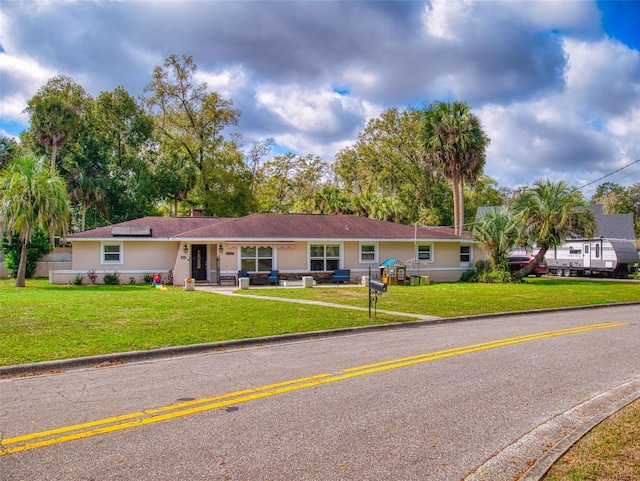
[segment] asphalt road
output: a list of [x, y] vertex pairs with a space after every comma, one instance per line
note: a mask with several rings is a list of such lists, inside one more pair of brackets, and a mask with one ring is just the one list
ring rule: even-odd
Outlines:
[[592, 418], [640, 396], [640, 305], [571, 311], [495, 317], [459, 323], [431, 325], [265, 345], [105, 367], [72, 370], [51, 375], [0, 380], [1, 480], [418, 480], [514, 480], [582, 431]]

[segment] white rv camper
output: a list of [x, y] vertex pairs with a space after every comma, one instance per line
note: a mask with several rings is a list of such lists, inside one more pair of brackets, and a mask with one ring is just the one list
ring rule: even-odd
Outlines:
[[[595, 218], [596, 226], [594, 237], [589, 239], [580, 238], [568, 239], [560, 246], [549, 249], [544, 256], [550, 273], [560, 276], [595, 276], [624, 278], [633, 273], [638, 271], [639, 258], [635, 243], [635, 236], [633, 218], [633, 214], [604, 214], [602, 205], [597, 204], [590, 206]], [[534, 255], [537, 251], [537, 247], [532, 250], [517, 251], [513, 254], [525, 253]]]
[[618, 277], [624, 278], [638, 270], [638, 254], [633, 241], [626, 239], [601, 239], [577, 239], [567, 241], [559, 247], [548, 250], [545, 256], [550, 273], [560, 276], [569, 276], [573, 273], [579, 276], [595, 276]]

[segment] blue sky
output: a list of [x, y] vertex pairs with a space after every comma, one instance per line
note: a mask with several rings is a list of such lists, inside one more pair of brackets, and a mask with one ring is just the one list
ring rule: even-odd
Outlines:
[[[185, 0], [105, 2], [40, 0], [33, 1], [3, 0], [0, 10], [0, 129], [13, 136], [28, 127], [28, 118], [22, 113], [29, 98], [50, 78], [60, 73], [70, 76], [93, 96], [122, 86], [137, 98], [151, 79], [152, 70], [171, 54], [191, 54], [198, 67], [198, 79], [233, 102], [243, 113], [237, 131], [247, 148], [255, 141], [272, 137], [277, 144], [276, 154], [289, 151], [333, 161], [338, 150], [353, 144], [369, 119], [392, 107], [420, 106], [433, 100], [454, 99], [468, 101], [491, 139], [485, 171], [502, 186], [515, 187], [545, 177], [583, 186], [640, 158], [640, 2], [551, 1], [472, 0], [392, 1], [221, 1]], [[638, 164], [607, 179], [626, 185], [640, 182]], [[584, 190], [589, 196], [597, 184]]]
[[598, 1], [598, 7], [602, 12], [602, 25], [607, 34], [634, 49], [640, 50], [640, 1], [636, 0], [619, 0], [615, 1]]

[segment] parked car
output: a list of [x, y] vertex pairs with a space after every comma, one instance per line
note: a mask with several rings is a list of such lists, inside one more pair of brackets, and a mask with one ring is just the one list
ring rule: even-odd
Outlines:
[[[511, 272], [517, 271], [533, 262], [535, 256], [531, 255], [513, 255], [508, 258], [508, 265]], [[544, 258], [533, 270], [531, 273], [538, 277], [549, 273], [548, 265]]]

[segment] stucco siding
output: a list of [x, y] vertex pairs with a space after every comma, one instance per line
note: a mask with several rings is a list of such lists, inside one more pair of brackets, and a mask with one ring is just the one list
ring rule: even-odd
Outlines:
[[[128, 270], [145, 270], [151, 272], [158, 270], [169, 270], [174, 268], [180, 242], [158, 241], [131, 241], [123, 240], [121, 244], [121, 262], [109, 263], [102, 262], [102, 243], [98, 241], [73, 242], [73, 253], [72, 270], [88, 270], [95, 269], [115, 271]], [[116, 243], [120, 241], [115, 240], [108, 243]]]
[[296, 242], [293, 248], [286, 247], [277, 249], [277, 268], [281, 271], [303, 271], [307, 269], [307, 242], [301, 241], [303, 242]]

